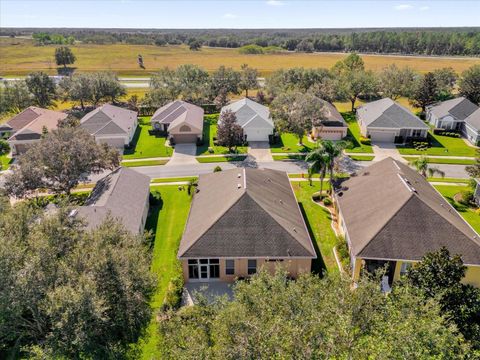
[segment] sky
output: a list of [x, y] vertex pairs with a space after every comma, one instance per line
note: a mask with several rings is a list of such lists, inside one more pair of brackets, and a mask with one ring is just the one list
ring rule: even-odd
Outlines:
[[240, 1], [218, 0], [214, 1], [192, 0], [55, 0], [0, 0], [0, 27], [64, 27], [87, 28], [278, 28], [350, 28], [373, 27], [439, 27], [462, 26], [480, 26], [480, 0], [462, 1], [453, 0], [417, 1], [386, 0], [368, 1], [356, 0], [344, 1], [332, 0], [328, 1], [262, 0], [248, 0]]

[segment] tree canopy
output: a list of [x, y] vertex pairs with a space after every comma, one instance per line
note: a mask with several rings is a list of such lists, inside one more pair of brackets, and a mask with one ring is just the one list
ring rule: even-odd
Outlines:
[[76, 61], [76, 57], [75, 56], [70, 48], [66, 46], [62, 46], [55, 49], [55, 60], [57, 65], [63, 65], [65, 69], [67, 67], [65, 66], [72, 64]]

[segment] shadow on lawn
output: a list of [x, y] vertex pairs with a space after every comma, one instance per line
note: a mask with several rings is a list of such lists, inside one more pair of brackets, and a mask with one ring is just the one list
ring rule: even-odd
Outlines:
[[161, 193], [157, 191], [154, 192], [159, 194], [155, 204], [150, 206], [149, 213], [146, 221], [145, 230], [151, 233], [151, 237], [148, 238], [148, 245], [151, 249], [155, 242], [155, 235], [157, 231], [158, 221], [159, 215], [163, 207], [163, 201], [161, 198]]
[[196, 155], [200, 155], [207, 151], [209, 146], [210, 140], [210, 125], [212, 124], [212, 120], [208, 119], [204, 119], [203, 130], [203, 143], [205, 143], [201, 146], [197, 146]]

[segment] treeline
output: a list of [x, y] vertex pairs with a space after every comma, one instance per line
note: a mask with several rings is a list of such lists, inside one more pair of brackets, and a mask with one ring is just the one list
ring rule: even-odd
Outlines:
[[[479, 28], [450, 28], [446, 29], [432, 28], [412, 29], [292, 29], [284, 30], [280, 29], [238, 30], [229, 29], [209, 30], [199, 30], [109, 29], [51, 29], [49, 32], [62, 35], [66, 38], [72, 36], [76, 39], [85, 43], [105, 44], [116, 43], [151, 45], [167, 45], [190, 44], [195, 41], [199, 42], [202, 46], [236, 48], [248, 45], [257, 45], [263, 47], [279, 47], [286, 50], [308, 52], [316, 51], [335, 52], [391, 53], [402, 54], [431, 55], [464, 55], [475, 56], [480, 54], [480, 33]], [[9, 36], [28, 35], [39, 33], [34, 29], [11, 29], [5, 28], [0, 31], [0, 35]], [[40, 33], [48, 33], [47, 29]]]

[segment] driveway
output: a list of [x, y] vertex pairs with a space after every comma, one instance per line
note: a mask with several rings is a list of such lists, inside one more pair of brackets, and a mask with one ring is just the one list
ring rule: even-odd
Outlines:
[[198, 163], [195, 157], [197, 148], [195, 144], [176, 144], [173, 154], [171, 158], [165, 166], [186, 165], [198, 164]]
[[268, 162], [272, 162], [273, 158], [270, 151], [270, 147], [268, 142], [249, 142], [248, 153], [248, 157], [247, 161], [261, 163]]
[[373, 142], [372, 145], [373, 152], [375, 156], [374, 162], [380, 161], [386, 158], [390, 157], [398, 161], [405, 163], [407, 163], [407, 162], [400, 154], [398, 150], [395, 145], [396, 144], [384, 142]]

